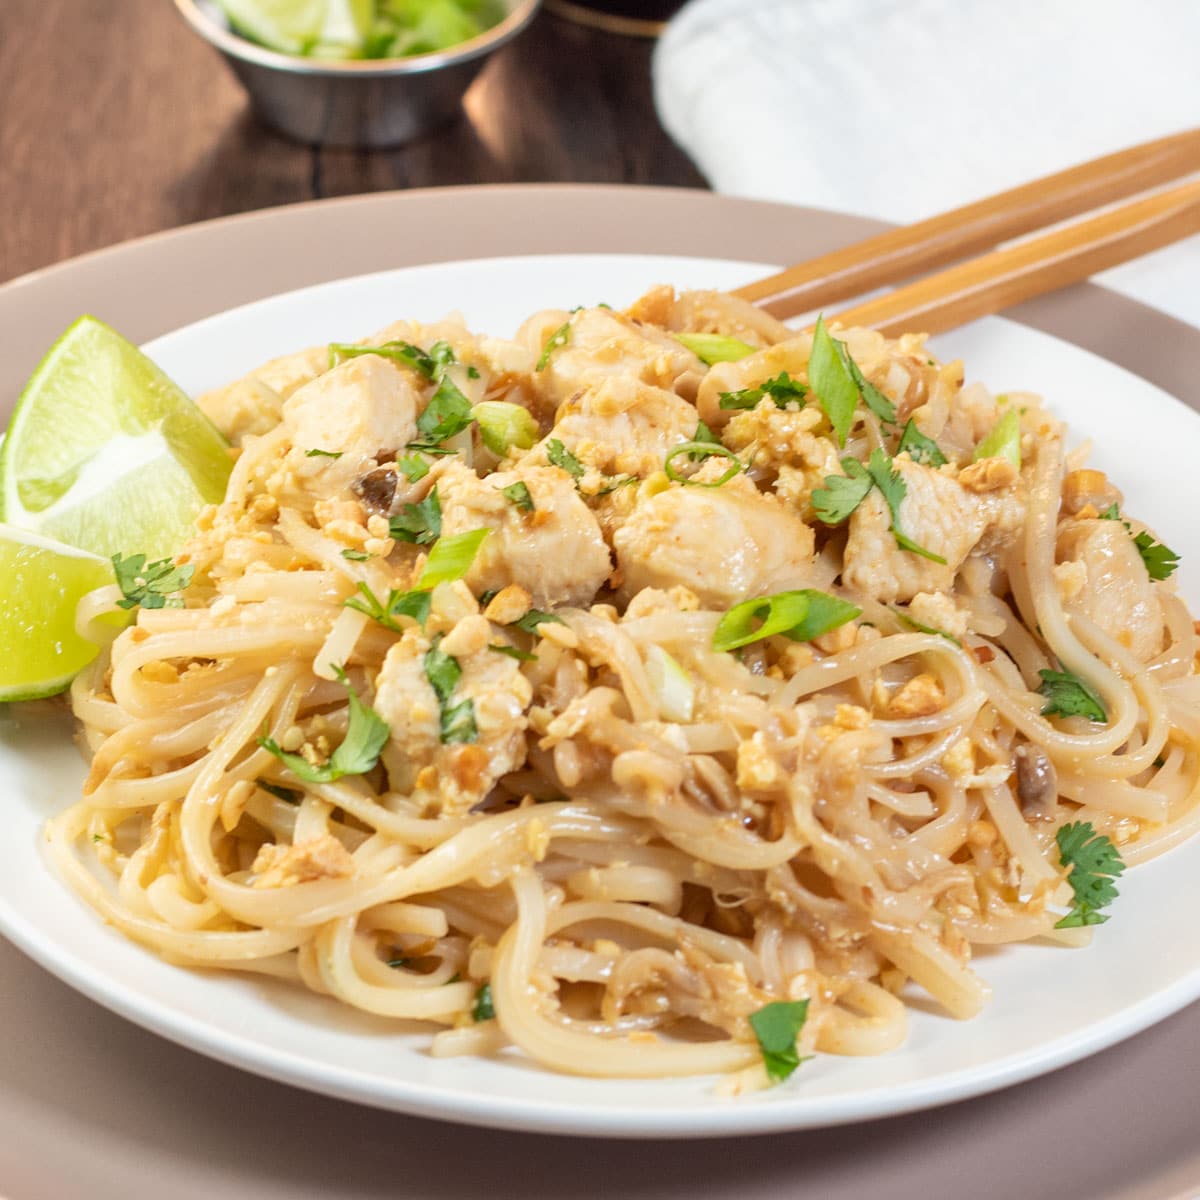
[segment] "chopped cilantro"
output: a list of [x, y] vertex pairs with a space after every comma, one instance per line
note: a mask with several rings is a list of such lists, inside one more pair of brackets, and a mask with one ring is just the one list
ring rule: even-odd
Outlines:
[[409, 482], [418, 482], [429, 474], [429, 464], [422, 458], [415, 454], [399, 458], [396, 462], [396, 466], [405, 476]]
[[750, 1015], [749, 1022], [759, 1045], [767, 1075], [774, 1084], [785, 1081], [809, 1055], [803, 1059], [799, 1056], [796, 1043], [806, 1021], [809, 1001], [805, 999], [797, 1001], [778, 1001], [769, 1003]]
[[875, 485], [884, 497], [889, 509], [894, 540], [903, 549], [945, 566], [946, 559], [918, 545], [900, 531], [899, 507], [907, 492], [907, 486], [901, 475], [894, 467], [893, 462], [881, 448], [875, 448], [868, 461], [867, 471]]
[[808, 367], [809, 382], [833, 428], [839, 445], [844, 445], [860, 400], [883, 422], [894, 425], [896, 418], [895, 407], [891, 400], [866, 379], [843, 343], [829, 333], [822, 316], [817, 319]]
[[1146, 530], [1134, 536], [1133, 540], [1151, 579], [1157, 581], [1166, 580], [1176, 569], [1180, 560], [1180, 556], [1161, 543], [1155, 541]]
[[116, 606], [127, 610], [139, 606], [149, 610], [183, 606], [183, 599], [171, 594], [188, 588], [194, 573], [194, 565], [177, 566], [173, 560], [168, 558], [147, 564], [145, 554], [136, 554], [125, 557], [114, 553], [112, 560], [117, 583], [123, 595]]
[[305, 457], [313, 458], [314, 457], [327, 457], [335, 460], [341, 457], [344, 452], [336, 451], [338, 452], [317, 448], [313, 448], [305, 451]]
[[1072, 673], [1041, 669], [1039, 675], [1043, 681], [1037, 691], [1047, 699], [1047, 704], [1041, 709], [1042, 715], [1083, 716], [1094, 722], [1107, 722], [1107, 715], [1101, 699], [1082, 679]]
[[390, 519], [390, 536], [397, 540], [420, 545], [428, 545], [435, 541], [441, 534], [442, 514], [436, 485], [424, 500], [416, 504], [405, 504], [400, 513]]
[[907, 452], [913, 461], [935, 468], [946, 464], [948, 460], [934, 440], [927, 437], [917, 427], [914, 420], [910, 418], [903, 431], [897, 450], [897, 454]]
[[484, 983], [477, 990], [472, 1011], [472, 1016], [475, 1022], [487, 1021], [495, 1018], [495, 1012], [491, 992], [490, 983]]
[[436, 453], [440, 452], [442, 443], [468, 427], [474, 421], [472, 404], [448, 377], [442, 377], [437, 389], [416, 422], [417, 430], [423, 437], [408, 444], [408, 449]]
[[496, 653], [521, 661], [537, 661], [537, 656], [530, 652], [502, 643], [492, 643], [488, 645], [488, 649]]
[[826, 476], [824, 487], [813, 491], [811, 499], [814, 512], [825, 524], [836, 525], [845, 521], [866, 497], [874, 484], [865, 467], [856, 459], [846, 456], [841, 463], [845, 474], [840, 476]]
[[519, 510], [525, 512], [535, 512], [535, 505], [529, 489], [526, 483], [521, 480], [499, 490]]
[[354, 561], [359, 562], [366, 561], [372, 556], [364, 551], [348, 548], [341, 551], [342, 557], [350, 561]]
[[344, 602], [344, 606], [363, 613], [391, 631], [399, 633], [404, 631], [397, 621], [398, 616], [407, 616], [423, 626], [429, 615], [431, 604], [429, 591], [419, 590], [407, 591], [389, 590], [386, 600], [381, 602], [367, 584], [361, 582], [356, 586], [362, 598], [352, 597]]
[[1097, 834], [1090, 822], [1075, 822], [1060, 827], [1055, 835], [1062, 866], [1071, 868], [1067, 880], [1073, 891], [1074, 905], [1068, 914], [1056, 923], [1055, 928], [1073, 928], [1100, 924], [1107, 921], [1109, 917], [1098, 912], [1119, 895], [1112, 881], [1123, 873], [1125, 865], [1111, 840], [1105, 835]]
[[451, 698], [463, 672], [457, 660], [441, 651], [440, 646], [442, 635], [437, 635], [423, 658], [423, 663], [425, 674], [438, 699], [440, 712], [440, 738], [443, 743], [461, 743], [474, 742], [478, 735], [475, 719], [473, 701], [469, 699], [451, 705]]
[[585, 475], [585, 468], [578, 458], [566, 447], [560, 439], [552, 438], [546, 442], [546, 456], [549, 463], [566, 471], [577, 481]]
[[388, 724], [371, 708], [363, 704], [351, 685], [344, 670], [339, 667], [335, 669], [339, 681], [347, 688], [349, 702], [349, 719], [346, 736], [324, 765], [316, 766], [300, 755], [286, 752], [270, 737], [257, 738], [258, 745], [277, 757], [299, 778], [310, 783], [332, 782], [348, 775], [361, 775], [374, 767], [390, 735]]
[[802, 406], [809, 389], [803, 384], [791, 378], [786, 370], [754, 387], [730, 392], [719, 393], [719, 407], [723, 410], [753, 410], [766, 395], [772, 399], [777, 408], [784, 409], [790, 402], [799, 402]]
[[525, 615], [518, 620], [511, 623], [511, 626], [529, 634], [534, 634], [540, 625], [547, 622], [556, 623], [564, 623], [561, 618], [554, 614], [531, 608]]

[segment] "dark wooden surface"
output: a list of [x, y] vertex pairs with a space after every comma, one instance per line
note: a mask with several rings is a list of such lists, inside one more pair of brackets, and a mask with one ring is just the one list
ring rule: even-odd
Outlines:
[[216, 54], [188, 29], [169, 0], [0, 0], [0, 280], [132, 237], [216, 216], [329, 196], [390, 189], [476, 183], [573, 181], [703, 186], [703, 180], [660, 128], [652, 104], [649, 67], [652, 43], [583, 29], [543, 12], [521, 38], [493, 57], [467, 96], [467, 116], [435, 134], [390, 151], [315, 150], [288, 141], [261, 126], [250, 112], [243, 92]]

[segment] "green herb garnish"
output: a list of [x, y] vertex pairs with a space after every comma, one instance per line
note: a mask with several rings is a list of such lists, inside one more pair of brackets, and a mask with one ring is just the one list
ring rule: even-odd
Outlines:
[[372, 556], [364, 551], [349, 548], [341, 550], [341, 556], [345, 559], [350, 561], [361, 562], [368, 560]]
[[903, 431], [897, 450], [897, 454], [907, 452], [913, 461], [931, 467], [936, 468], [946, 464], [948, 460], [934, 440], [927, 437], [917, 427], [914, 420], [910, 418]]
[[442, 583], [455, 581], [463, 578], [469, 570], [481, 546], [492, 531], [487, 527], [454, 535], [442, 537], [435, 544], [415, 585], [417, 590], [427, 591]]
[[424, 500], [415, 504], [405, 504], [400, 513], [392, 517], [389, 524], [390, 536], [394, 539], [412, 544], [429, 545], [441, 535], [442, 513], [436, 485]]
[[1083, 716], [1094, 722], [1107, 722], [1107, 714], [1100, 697], [1080, 678], [1072, 673], [1043, 669], [1038, 672], [1042, 682], [1037, 690], [1048, 701], [1041, 711], [1042, 715]]
[[708, 333], [675, 334], [675, 339], [688, 349], [702, 361], [708, 365], [729, 361], [737, 361], [756, 352], [758, 348], [734, 337]]
[[896, 418], [895, 405], [881, 391], [867, 380], [849, 353], [845, 343], [831, 336], [821, 316], [816, 323], [808, 367], [809, 382], [833, 428], [839, 445], [844, 445], [860, 400], [883, 422], [894, 425]]
[[550, 357], [554, 351], [569, 342], [571, 331], [571, 325], [569, 321], [557, 328], [547, 341], [535, 367], [535, 372], [541, 372], [548, 366]]
[[719, 393], [719, 407], [723, 410], [753, 410], [764, 397], [769, 396], [778, 409], [785, 409], [789, 403], [798, 402], [802, 405], [809, 389], [803, 384], [791, 378], [786, 370], [754, 387], [730, 392]]
[[257, 787], [280, 800], [290, 804], [298, 804], [304, 795], [300, 790], [284, 787], [258, 777], [255, 781]]
[[424, 459], [416, 455], [410, 455], [396, 459], [396, 465], [399, 471], [404, 474], [408, 482], [418, 482], [429, 474], [430, 466]]
[[194, 573], [194, 565], [177, 566], [170, 557], [147, 564], [145, 554], [136, 554], [125, 557], [114, 553], [112, 560], [117, 583], [124, 597], [116, 602], [118, 607], [128, 610], [138, 606], [152, 611], [166, 607], [183, 607], [183, 599], [171, 594], [188, 588]]
[[317, 448], [313, 448], [305, 451], [305, 457], [311, 458], [318, 457], [325, 457], [336, 460], [342, 456], [344, 452], [338, 452]]
[[360, 775], [372, 769], [376, 764], [383, 747], [391, 734], [387, 723], [371, 708], [362, 703], [342, 667], [334, 667], [337, 678], [347, 689], [349, 701], [349, 718], [346, 736], [325, 765], [316, 766], [300, 755], [286, 752], [270, 737], [257, 738], [258, 745], [277, 757], [299, 778], [310, 783], [328, 783], [349, 775]]
[[531, 608], [523, 617], [512, 623], [510, 627], [516, 628], [528, 634], [535, 634], [540, 625], [548, 622], [553, 623], [564, 623], [561, 618], [554, 614]]
[[390, 590], [385, 600], [381, 602], [366, 583], [358, 582], [357, 589], [361, 597], [352, 597], [344, 602], [344, 606], [363, 613], [384, 627], [396, 633], [402, 633], [403, 629], [397, 622], [397, 617], [406, 616], [423, 626], [429, 615], [431, 607], [431, 597], [428, 591], [416, 590], [406, 591]]
[[491, 992], [490, 983], [484, 983], [477, 990], [471, 1015], [476, 1023], [496, 1018]]
[[1090, 822], [1075, 822], [1060, 827], [1055, 835], [1062, 865], [1071, 868], [1067, 880], [1072, 889], [1075, 903], [1069, 913], [1055, 924], [1055, 928], [1071, 928], [1095, 925], [1107, 922], [1108, 916], [1098, 912], [1119, 895], [1111, 880], [1123, 874], [1125, 865], [1111, 840], [1105, 835], [1097, 834]]
[[552, 438], [547, 441], [545, 448], [547, 460], [550, 464], [566, 471], [577, 481], [582, 478], [585, 473], [585, 468], [578, 458], [566, 447], [560, 439]]
[[526, 482], [519, 481], [501, 489], [501, 494], [505, 496], [515, 507], [524, 512], [535, 512], [535, 504]]
[[717, 651], [730, 651], [777, 634], [802, 642], [809, 641], [842, 625], [860, 615], [861, 609], [826, 592], [810, 589], [803, 589], [744, 601], [729, 609], [721, 618], [714, 632], [712, 644]]
[[423, 662], [425, 674], [438, 699], [440, 712], [440, 740], [445, 744], [474, 742], [478, 735], [475, 719], [473, 701], [469, 699], [456, 704], [451, 704], [452, 695], [462, 675], [462, 670], [457, 660], [439, 650], [443, 635], [438, 635], [424, 655]]
[[759, 1045], [767, 1075], [773, 1083], [783, 1082], [791, 1076], [803, 1060], [807, 1061], [811, 1056], [800, 1057], [796, 1043], [806, 1021], [809, 1001], [805, 999], [797, 1001], [777, 1001], [768, 1004], [749, 1016], [749, 1022]]
[[[694, 440], [679, 444], [670, 451], [664, 461], [663, 468], [668, 478], [680, 484], [713, 488], [722, 486], [744, 469], [743, 464], [736, 454], [716, 441], [698, 441]], [[712, 457], [722, 457], [732, 461], [732, 465], [715, 481], [703, 482], [681, 474], [673, 465], [673, 460], [685, 454], [689, 460], [695, 462], [702, 462]]]

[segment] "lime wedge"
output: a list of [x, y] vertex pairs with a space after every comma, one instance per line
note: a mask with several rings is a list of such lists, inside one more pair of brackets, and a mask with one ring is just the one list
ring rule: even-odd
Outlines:
[[226, 442], [190, 399], [143, 353], [96, 318], [84, 316], [71, 326], [42, 361], [20, 397], [0, 453], [0, 520], [108, 558], [115, 553], [143, 552], [151, 559], [172, 556], [191, 533], [200, 508], [222, 500], [231, 465]]
[[105, 559], [9, 526], [0, 525], [0, 576], [5, 582], [5, 601], [0, 610], [0, 702], [37, 699], [65, 690], [73, 677], [99, 653], [97, 645], [79, 636], [74, 630], [74, 612], [80, 598], [89, 591], [114, 582], [113, 566]]
[[292, 55], [304, 55], [320, 37], [326, 19], [328, 0], [218, 0], [235, 32], [270, 49]]

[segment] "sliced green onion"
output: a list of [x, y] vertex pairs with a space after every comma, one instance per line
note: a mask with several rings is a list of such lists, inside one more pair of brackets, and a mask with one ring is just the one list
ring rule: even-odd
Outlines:
[[481, 545], [492, 531], [486, 527], [459, 534], [440, 538], [431, 551], [424, 568], [416, 584], [417, 590], [428, 590], [441, 583], [452, 582], [463, 578], [469, 570]]
[[[676, 446], [667, 456], [664, 462], [664, 470], [669, 479], [682, 484], [713, 488], [721, 486], [740, 473], [743, 469], [743, 464], [736, 454], [725, 447], [716, 443], [696, 441], [689, 441]], [[727, 471], [716, 480], [711, 482], [701, 482], [680, 474], [672, 465], [674, 459], [681, 455], [685, 455], [700, 462], [714, 456], [732, 460], [733, 464]]]
[[1002, 457], [1009, 461], [1019, 470], [1021, 465], [1020, 436], [1021, 435], [1019, 414], [1015, 408], [1009, 408], [996, 422], [990, 431], [978, 445], [973, 456], [975, 461], [993, 457]]
[[504, 457], [513, 446], [527, 450], [535, 444], [539, 436], [539, 431], [536, 421], [528, 411], [519, 405], [500, 401], [485, 401], [473, 406], [472, 414], [478, 424], [484, 445], [497, 456]]
[[677, 341], [708, 365], [729, 361], [737, 361], [757, 352], [757, 348], [739, 339], [723, 335], [704, 333], [685, 333], [675, 335]]
[[810, 589], [803, 589], [743, 601], [726, 612], [719, 621], [713, 636], [713, 648], [720, 651], [733, 650], [777, 634], [799, 641], [810, 641], [842, 625], [860, 615], [861, 609], [826, 592]]
[[653, 644], [647, 652], [645, 660], [646, 674], [655, 695], [660, 716], [667, 721], [686, 723], [693, 719], [695, 700], [695, 689], [691, 676], [673, 657], [659, 646]]

